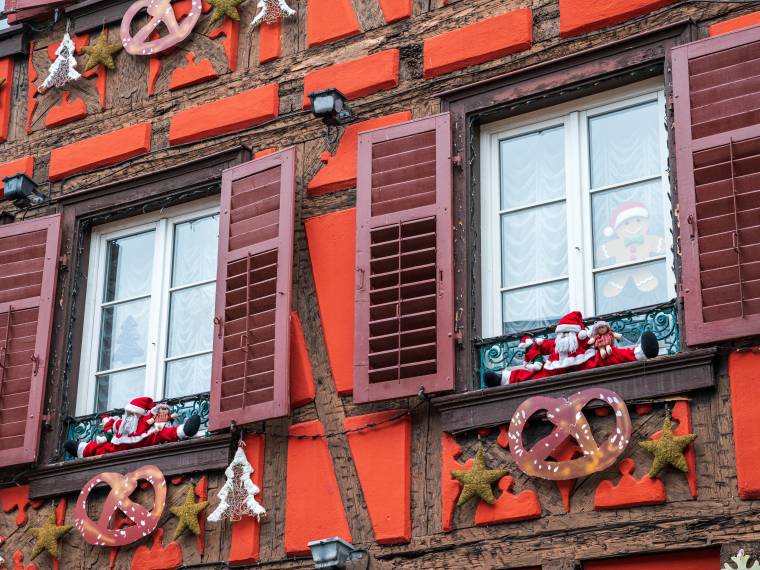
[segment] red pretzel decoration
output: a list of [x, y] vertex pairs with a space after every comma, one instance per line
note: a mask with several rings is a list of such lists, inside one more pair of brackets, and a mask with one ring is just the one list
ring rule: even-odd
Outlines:
[[[153, 532], [157, 526], [165, 505], [167, 492], [165, 478], [157, 466], [147, 465], [124, 475], [108, 472], [97, 475], [88, 481], [81, 492], [76, 505], [74, 525], [88, 543], [97, 546], [124, 546], [135, 542]], [[87, 513], [87, 499], [91, 491], [101, 483], [109, 485], [111, 489], [103, 505], [100, 517], [97, 521], [92, 520]], [[154, 505], [152, 511], [129, 499], [141, 480], [147, 481], [154, 490]], [[109, 528], [117, 510], [133, 521], [134, 525], [116, 529]]]
[[[180, 24], [178, 23], [171, 5], [171, 0], [138, 0], [131, 5], [124, 14], [121, 24], [120, 35], [125, 51], [133, 55], [149, 56], [166, 50], [178, 44], [190, 35], [196, 24], [202, 12], [202, 0], [192, 0], [190, 11]], [[133, 20], [144, 7], [151, 19], [133, 36], [131, 34], [131, 24]], [[162, 22], [167, 29], [168, 35], [151, 40], [150, 35]]]
[[[529, 398], [518, 407], [511, 421], [508, 434], [510, 450], [519, 468], [527, 475], [552, 480], [566, 480], [578, 478], [606, 469], [613, 464], [629, 443], [632, 431], [631, 421], [625, 403], [616, 393], [605, 389], [593, 388], [575, 394], [568, 398], [555, 398], [540, 396]], [[593, 400], [600, 400], [611, 407], [615, 413], [616, 431], [599, 447], [595, 440], [582, 409]], [[522, 439], [522, 432], [529, 419], [536, 413], [546, 410], [546, 417], [555, 427], [551, 433], [536, 443], [531, 450], [525, 449]], [[576, 441], [583, 453], [582, 457], [567, 461], [546, 461], [568, 437]]]

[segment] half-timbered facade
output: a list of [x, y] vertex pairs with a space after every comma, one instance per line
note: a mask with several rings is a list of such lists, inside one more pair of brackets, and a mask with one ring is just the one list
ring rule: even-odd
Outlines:
[[[355, 547], [353, 568], [645, 569], [739, 570], [760, 559], [760, 390], [760, 13], [754, 2], [646, 0], [174, 0], [6, 0], [0, 30], [0, 423], [0, 554], [7, 569], [313, 568], [311, 542], [338, 537]], [[104, 416], [118, 417], [130, 401], [143, 396], [170, 406], [169, 426], [199, 415], [200, 431], [192, 438], [76, 458], [64, 442], [101, 441]], [[267, 516], [212, 522], [234, 453], [242, 445]], [[574, 311], [586, 353], [550, 352]], [[312, 94], [335, 88], [351, 110], [324, 120]], [[592, 329], [602, 319], [611, 328], [609, 361]]]

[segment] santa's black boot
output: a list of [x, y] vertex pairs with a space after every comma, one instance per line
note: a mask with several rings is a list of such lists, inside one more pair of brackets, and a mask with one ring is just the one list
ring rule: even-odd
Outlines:
[[656, 357], [659, 353], [659, 343], [653, 332], [649, 331], [645, 331], [641, 336], [640, 341], [641, 350], [647, 359]]
[[502, 382], [502, 373], [489, 370], [484, 371], [484, 382], [487, 387], [493, 387], [500, 386]]
[[79, 442], [74, 440], [68, 440], [64, 442], [64, 449], [67, 453], [73, 457], [78, 457], [78, 453]]
[[192, 437], [196, 435], [199, 429], [201, 420], [199, 415], [193, 413], [178, 429], [178, 435], [180, 439], [187, 439]]

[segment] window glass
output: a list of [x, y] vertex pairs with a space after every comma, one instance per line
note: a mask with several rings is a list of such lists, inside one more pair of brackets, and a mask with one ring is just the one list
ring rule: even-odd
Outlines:
[[[174, 209], [175, 215], [141, 217], [134, 221], [135, 233], [129, 233], [129, 222], [124, 222], [110, 233], [93, 233], [93, 260], [90, 267], [100, 267], [97, 275], [90, 275], [94, 285], [88, 293], [99, 297], [87, 308], [92, 324], [92, 332], [83, 342], [80, 390], [84, 403], [78, 402], [77, 412], [83, 414], [122, 407], [135, 396], [147, 395], [156, 400], [186, 396], [208, 391], [210, 387], [212, 346], [213, 342], [219, 215], [210, 208], [200, 214], [192, 215], [193, 206]], [[86, 350], [91, 344], [95, 352]]]
[[4, 16], [5, 4], [5, 0], [0, 0], [0, 13], [4, 13], [3, 14], [0, 18], [0, 31], [9, 27], [9, 24], [7, 20], [7, 17]]
[[597, 188], [645, 177], [657, 176], [661, 174], [660, 146], [661, 132], [665, 126], [658, 124], [658, 115], [657, 100], [648, 103], [610, 112], [591, 118], [589, 124], [591, 177], [591, 188]]
[[483, 283], [483, 337], [495, 336], [551, 326], [569, 310], [581, 310], [587, 318], [667, 302], [675, 293], [672, 265], [671, 215], [665, 157], [664, 93], [651, 88], [626, 96], [622, 90], [578, 102], [578, 107], [566, 103], [561, 111], [548, 110], [533, 114], [535, 122], [510, 118], [506, 128], [484, 128], [492, 149], [483, 162], [484, 185], [481, 197], [482, 245], [490, 259], [482, 259]]
[[500, 217], [501, 239], [501, 286], [503, 319], [506, 332], [538, 327], [556, 318], [567, 306], [568, 299], [567, 274], [567, 233], [566, 229], [564, 129], [561, 125], [513, 137], [500, 141], [501, 205]]

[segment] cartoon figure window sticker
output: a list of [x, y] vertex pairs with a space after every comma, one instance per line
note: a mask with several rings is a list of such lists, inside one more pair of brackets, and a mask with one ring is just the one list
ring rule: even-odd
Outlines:
[[[604, 314], [667, 301], [666, 226], [658, 139], [657, 102], [651, 102], [590, 118], [588, 125], [590, 150], [591, 214], [593, 224], [595, 309], [597, 314]], [[616, 269], [604, 270], [608, 266]]]

